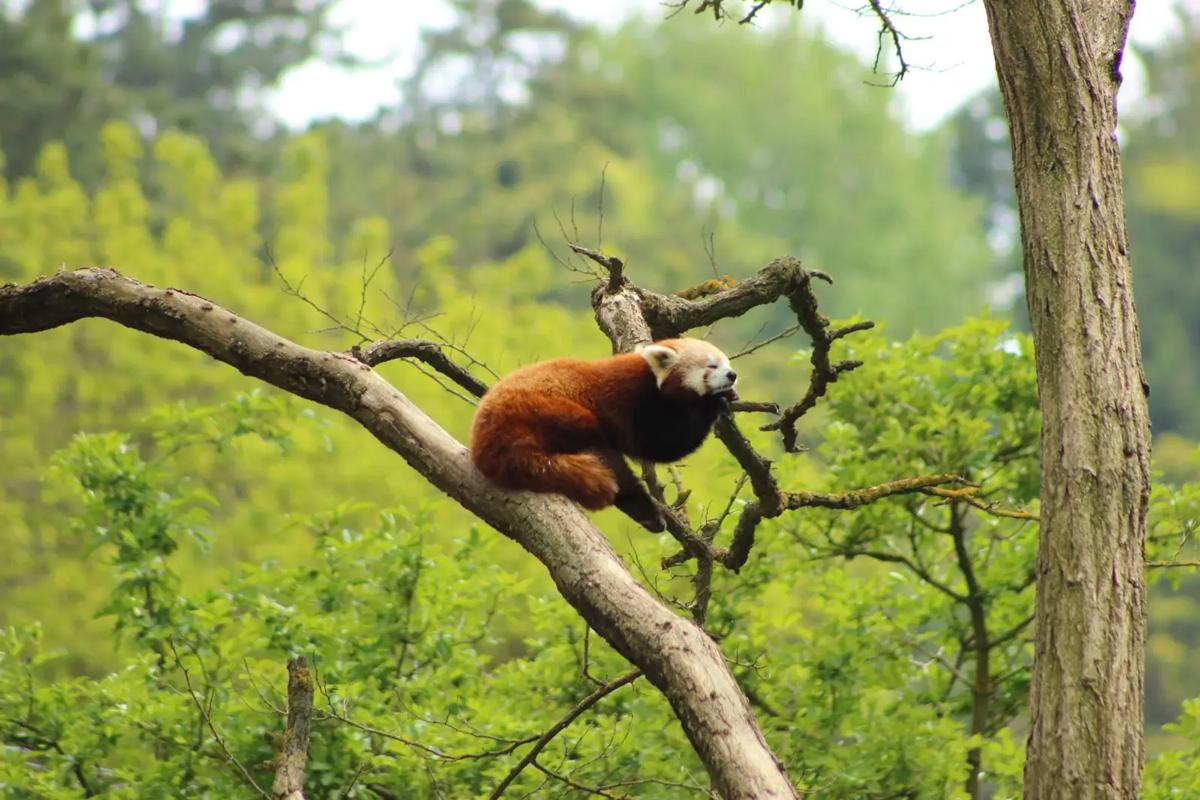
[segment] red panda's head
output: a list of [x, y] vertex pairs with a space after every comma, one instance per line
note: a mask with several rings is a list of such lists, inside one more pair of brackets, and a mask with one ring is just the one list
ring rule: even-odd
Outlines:
[[734, 387], [738, 375], [731, 369], [729, 358], [720, 350], [706, 341], [690, 338], [680, 338], [660, 341], [642, 347], [637, 351], [646, 361], [654, 375], [658, 386], [665, 392], [689, 392], [699, 396], [723, 396], [733, 400], [738, 398]]

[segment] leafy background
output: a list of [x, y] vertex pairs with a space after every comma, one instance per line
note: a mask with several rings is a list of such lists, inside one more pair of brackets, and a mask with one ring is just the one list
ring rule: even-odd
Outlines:
[[[887, 94], [862, 83], [869, 70], [796, 17], [754, 31], [723, 29], [689, 17], [633, 20], [606, 33], [526, 2], [458, 2], [451, 27], [429, 32], [402, 104], [365, 123], [326, 122], [294, 134], [272, 124], [254, 92], [338, 40], [326, 19], [332, 3], [211, 4], [179, 29], [141, 5], [115, 0], [91, 4], [113, 24], [81, 37], [73, 3], [37, 1], [0, 11], [0, 280], [23, 282], [64, 265], [110, 264], [144, 281], [188, 288], [310, 346], [344, 349], [360, 339], [283, 289], [290, 285], [364, 334], [442, 335], [498, 374], [552, 354], [605, 355], [608, 345], [591, 320], [586, 277], [562, 267], [568, 237], [623, 255], [638, 283], [668, 292], [718, 274], [742, 277], [784, 252], [835, 275], [822, 307], [835, 318], [872, 317], [883, 332], [845, 342], [843, 354], [867, 363], [838, 383], [802, 437], [809, 452], [777, 459], [788, 486], [837, 490], [943, 469], [972, 476], [999, 507], [1037, 511], [1036, 390], [1020, 305], [1001, 302], [1019, 269], [1005, 137], [997, 135], [998, 98], [985, 93], [928, 134], [907, 130]], [[615, 679], [626, 666], [579, 622], [524, 553], [450, 503], [348, 420], [247, 381], [197, 353], [96, 320], [33, 337], [0, 339], [0, 624], [0, 789], [17, 797], [243, 797], [254, 791], [226, 754], [268, 786], [287, 656], [310, 654], [321, 681], [306, 789], [312, 797], [457, 797], [487, 794], [538, 734], [595, 687], [584, 674]], [[845, 513], [813, 512], [767, 525], [743, 574], [718, 576], [710, 622], [791, 777], [818, 797], [962, 797], [967, 756], [979, 749], [991, 797], [1019, 796], [1035, 524], [924, 496]], [[1188, 559], [1200, 506], [1197, 238], [1200, 20], [1181, 9], [1177, 34], [1145, 57], [1151, 113], [1126, 118], [1121, 132], [1158, 474], [1152, 508], [1150, 558]], [[553, 743], [541, 762], [571, 780], [642, 798], [704, 794], [705, 775], [659, 694], [640, 681], [607, 698]], [[1147, 675], [1148, 798], [1200, 792], [1196, 604], [1200, 589], [1190, 570], [1153, 570]], [[804, 341], [786, 338], [737, 363], [753, 398], [797, 397], [807, 381]], [[686, 601], [688, 576], [656, 569], [669, 546], [607, 511], [597, 521], [656, 591]], [[408, 363], [380, 370], [461, 441], [468, 437], [472, 406]], [[711, 444], [682, 466], [695, 514], [719, 515], [736, 483], [736, 468]], [[975, 722], [977, 669], [964, 566], [978, 579], [986, 628], [1002, 640], [989, 653], [987, 711]], [[710, 338], [732, 353], [789, 325], [783, 307], [715, 326]], [[513, 791], [573, 797], [569, 785], [529, 769]], [[530, 61], [528, 37], [547, 44]]]

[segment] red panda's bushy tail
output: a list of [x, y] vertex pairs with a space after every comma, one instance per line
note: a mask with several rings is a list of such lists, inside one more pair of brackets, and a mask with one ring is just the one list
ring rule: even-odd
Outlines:
[[474, 447], [472, 456], [477, 468], [494, 483], [506, 489], [557, 493], [565, 495], [590, 510], [598, 510], [614, 504], [618, 488], [616, 475], [597, 455], [589, 453], [543, 453], [535, 447], [526, 447], [514, 442], [502, 443], [496, 442]]

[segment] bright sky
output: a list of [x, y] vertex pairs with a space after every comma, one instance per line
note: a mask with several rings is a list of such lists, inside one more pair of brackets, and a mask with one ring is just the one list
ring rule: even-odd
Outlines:
[[[420, 28], [445, 26], [453, 17], [444, 4], [436, 0], [396, 3], [373, 0], [342, 0], [332, 17], [335, 25], [343, 28], [348, 51], [378, 66], [353, 71], [314, 61], [290, 72], [269, 100], [272, 108], [288, 126], [303, 127], [311, 120], [335, 116], [350, 120], [368, 119], [382, 105], [393, 105], [399, 98], [397, 82], [409, 73], [417, 53]], [[974, 0], [911, 0], [903, 7], [923, 9], [922, 16], [895, 16], [897, 26], [914, 40], [905, 43], [905, 57], [914, 68], [897, 89], [901, 110], [915, 129], [929, 129], [977, 91], [995, 82], [994, 69], [982, 1]], [[818, 24], [835, 41], [869, 61], [874, 55], [878, 27], [871, 17], [861, 15], [854, 0], [808, 0], [800, 14]], [[622, 14], [637, 10], [646, 13], [667, 13], [658, 0], [542, 0], [541, 6], [565, 10], [579, 18], [610, 26]], [[1174, 24], [1169, 0], [1142, 0], [1137, 5], [1129, 37], [1133, 43], [1148, 44], [1161, 40]], [[1122, 90], [1122, 108], [1135, 104], [1141, 87], [1141, 69], [1135, 57], [1127, 54], [1123, 70], [1126, 80]], [[1188, 6], [1200, 6], [1200, 0], [1178, 0]]]

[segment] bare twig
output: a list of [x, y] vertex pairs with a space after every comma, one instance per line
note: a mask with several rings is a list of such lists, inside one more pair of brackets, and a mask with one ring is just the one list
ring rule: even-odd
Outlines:
[[191, 680], [190, 673], [184, 664], [177, 650], [173, 639], [168, 639], [168, 644], [173, 655], [177, 666], [180, 670], [184, 678], [187, 691], [202, 718], [228, 762], [232, 764], [245, 781], [259, 794], [268, 800], [274, 800], [270, 794], [260, 787], [249, 771], [233, 754], [225, 740], [216, 727], [210, 715], [205, 702], [199, 697], [194, 688]]
[[898, 61], [898, 69], [894, 73], [889, 85], [893, 87], [908, 74], [910, 67], [904, 56], [901, 40], [909, 38], [897, 29], [890, 16], [888, 11], [883, 8], [880, 0], [868, 0], [868, 4], [880, 22], [880, 28], [877, 39], [877, 47], [874, 61], [873, 70], [878, 74], [886, 37], [891, 39], [892, 49]]
[[978, 487], [966, 486], [959, 489], [948, 489], [941, 487], [930, 487], [923, 490], [925, 494], [964, 502], [986, 513], [994, 516], [1035, 522], [1039, 520], [1038, 515], [1024, 510], [1016, 510], [1000, 508], [993, 503], [988, 503], [978, 498], [976, 494]]
[[400, 359], [414, 359], [424, 362], [476, 397], [481, 397], [487, 390], [487, 385], [473, 376], [464, 368], [454, 363], [446, 354], [442, 346], [430, 341], [418, 339], [395, 339], [369, 344], [365, 346], [359, 345], [352, 347], [349, 353], [363, 363], [373, 367], [391, 360]]
[[[427, 319], [407, 320], [390, 334], [363, 317], [368, 290], [380, 270], [392, 255], [391, 250], [369, 272], [364, 259], [359, 302], [353, 323], [348, 323], [303, 293], [303, 281], [294, 285], [283, 273], [268, 251], [268, 258], [286, 293], [311, 307], [332, 323], [326, 330], [350, 333], [359, 340], [348, 353], [363, 363], [373, 367], [390, 360], [413, 359], [424, 362], [476, 397], [481, 397], [487, 388], [486, 384], [473, 377], [467, 369], [456, 364], [443, 352], [443, 346], [468, 357], [471, 366], [486, 366], [469, 355], [463, 348], [453, 344], [424, 324]], [[398, 339], [394, 337], [411, 325], [418, 325], [441, 339], [441, 344], [419, 339]], [[384, 337], [384, 341], [371, 342], [364, 323], [372, 334]], [[407, 307], [402, 312], [407, 316], [411, 310]], [[407, 305], [411, 307], [411, 294]], [[400, 309], [400, 304], [392, 302]]]
[[616, 291], [621, 285], [624, 279], [623, 272], [625, 264], [623, 260], [615, 256], [608, 256], [597, 250], [574, 243], [567, 243], [571, 250], [593, 261], [603, 267], [609, 273], [608, 292]]
[[641, 670], [634, 669], [621, 677], [599, 688], [580, 701], [559, 720], [541, 735], [525, 755], [509, 772], [489, 795], [489, 800], [494, 800], [502, 796], [504, 792], [519, 775], [557, 735], [588, 709], [601, 699], [616, 690], [631, 683], [642, 675]]
[[764, 347], [776, 341], [792, 336], [801, 329], [801, 325], [798, 323], [764, 340], [748, 346], [729, 357], [731, 361], [751, 354]]
[[448, 753], [392, 732], [356, 721], [334, 707], [331, 699], [327, 698], [328, 709], [316, 709], [316, 713], [321, 717], [335, 720], [341, 723], [362, 731], [397, 743], [430, 756], [435, 760], [449, 762], [475, 760], [497, 757], [509, 754], [518, 747], [536, 740], [536, 736], [510, 740], [502, 747], [486, 751], [456, 754]]
[[706, 522], [704, 528], [711, 528], [715, 531], [719, 531], [730, 514], [742, 490], [749, 479], [748, 474], [743, 473], [738, 479], [733, 491], [732, 491], [725, 507], [720, 515], [714, 520]]
[[535, 235], [546, 251], [561, 267], [568, 271], [585, 275], [591, 278], [600, 279], [604, 276], [599, 269], [592, 267], [584, 261], [582, 267], [560, 256], [546, 240], [541, 231], [536, 221], [534, 221], [533, 228]]
[[[994, 648], [1006, 643], [1010, 640], [1015, 638], [1028, 628], [1035, 618], [1034, 614], [1030, 613], [1007, 631], [993, 638], [991, 643]], [[1199, 561], [1196, 565], [1200, 565]]]
[[[723, 551], [714, 549], [683, 520], [675, 509], [654, 497], [655, 504], [664, 520], [667, 532], [681, 545], [690, 558], [698, 558], [701, 562], [723, 559], [724, 555]], [[671, 565], [669, 558], [663, 562], [664, 569]]]
[[[777, 1], [785, 5], [791, 6], [798, 10], [803, 8], [804, 0], [751, 0], [750, 7], [738, 20], [738, 25], [745, 25], [752, 24], [759, 13], [766, 7]], [[700, 0], [694, 11], [695, 15], [711, 11], [715, 20], [722, 21], [728, 17], [728, 13], [725, 8], [725, 0]], [[675, 0], [675, 2], [667, 2], [663, 4], [672, 9], [669, 18], [681, 12], [687, 8], [690, 0]]]
[[370, 767], [370, 760], [363, 760], [356, 769], [352, 776], [350, 781], [346, 787], [342, 792], [340, 796], [340, 800], [347, 800], [360, 779], [363, 773]]
[[603, 686], [605, 682], [590, 674], [590, 641], [591, 627], [585, 623], [583, 642], [581, 673], [583, 677], [595, 686]]
[[958, 603], [966, 603], [967, 596], [953, 589], [946, 583], [935, 578], [917, 559], [898, 553], [882, 550], [874, 550], [851, 545], [833, 545], [816, 556], [823, 559], [836, 558], [844, 558], [848, 559], [864, 557], [883, 562], [901, 564], [921, 580]]
[[633, 778], [610, 782], [595, 786], [590, 786], [578, 782], [549, 768], [535, 760], [531, 765], [546, 775], [570, 787], [594, 796], [624, 800], [631, 797], [627, 794], [613, 795], [610, 790], [643, 785], [662, 786], [678, 789], [684, 789], [698, 793], [705, 797], [712, 798], [717, 798], [710, 790], [697, 784], [672, 781], [655, 778]]
[[249, 682], [261, 702], [271, 711], [280, 716], [286, 716], [287, 711], [267, 697], [258, 685], [254, 675], [250, 669], [247, 658], [243, 658], [243, 667]]
[[[725, 566], [736, 572], [745, 564], [753, 544], [757, 526], [765, 518], [778, 517], [783, 511], [811, 507], [847, 510], [857, 508], [889, 496], [919, 492], [930, 486], [951, 483], [959, 483], [963, 480], [954, 474], [938, 474], [897, 480], [861, 489], [835, 493], [799, 491], [768, 494], [766, 500], [760, 499], [748, 504], [743, 510], [735, 530], [732, 542], [723, 561]], [[898, 557], [883, 560], [900, 561]]]
[[709, 231], [706, 239], [702, 228], [702, 233], [701, 237], [703, 246], [711, 268], [714, 278], [719, 278], [720, 276], [717, 264], [716, 248], [715, 241], [715, 229]]
[[577, 782], [570, 777], [547, 767], [535, 759], [531, 762], [531, 766], [551, 779], [582, 792], [586, 795], [606, 798], [610, 800], [625, 800], [628, 795], [616, 795], [607, 791], [606, 787], [590, 786]]
[[771, 462], [757, 452], [729, 414], [722, 414], [717, 420], [715, 427], [716, 434], [749, 477], [755, 495], [766, 513], [773, 516], [777, 513], [782, 502], [778, 484], [771, 471]]
[[752, 23], [757, 14], [764, 8], [772, 2], [772, 0], [757, 0], [745, 15], [739, 20], [739, 24], [743, 24], [743, 25]]
[[369, 287], [381, 269], [391, 258], [394, 251], [390, 249], [379, 261], [374, 268], [368, 272], [366, 256], [364, 255], [362, 266], [362, 275], [360, 281], [360, 293], [359, 304], [356, 312], [354, 328], [361, 330], [364, 320], [364, 315]]

